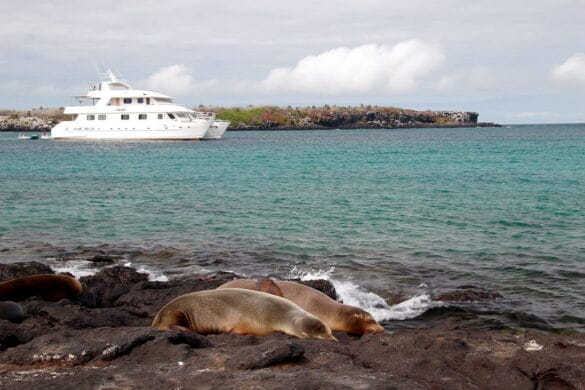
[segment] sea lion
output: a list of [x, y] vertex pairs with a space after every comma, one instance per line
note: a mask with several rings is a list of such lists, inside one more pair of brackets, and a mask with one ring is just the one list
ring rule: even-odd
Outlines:
[[14, 302], [10, 301], [0, 301], [0, 319], [4, 319], [13, 322], [21, 322], [24, 318], [24, 313], [22, 307], [18, 304]]
[[241, 288], [259, 291], [264, 291], [284, 298], [292, 301], [305, 310], [319, 318], [329, 326], [332, 331], [342, 331], [355, 334], [374, 333], [384, 332], [384, 328], [377, 323], [370, 313], [360, 308], [348, 305], [342, 304], [332, 299], [325, 294], [308, 286], [299, 283], [288, 281], [274, 281], [270, 279], [261, 280], [243, 279], [236, 279], [220, 286], [219, 289], [228, 288]]
[[200, 334], [221, 333], [250, 334], [261, 336], [276, 332], [281, 332], [301, 338], [315, 338], [335, 340], [328, 326], [319, 319], [288, 300], [268, 293], [236, 288], [227, 288], [219, 290], [209, 290], [196, 292], [180, 296], [167, 304], [157, 313], [151, 327], [167, 330], [189, 330]]
[[42, 274], [22, 277], [2, 282], [0, 282], [0, 301], [7, 300], [19, 301], [32, 296], [38, 296], [47, 301], [57, 301], [63, 299], [73, 299], [78, 297], [83, 291], [83, 286], [78, 280], [72, 277], [65, 275]]

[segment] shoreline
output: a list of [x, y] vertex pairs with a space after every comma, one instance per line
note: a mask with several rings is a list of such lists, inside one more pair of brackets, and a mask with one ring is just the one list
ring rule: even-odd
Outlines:
[[[313, 106], [307, 107], [252, 106], [244, 107], [208, 107], [201, 105], [193, 109], [201, 112], [214, 113], [217, 119], [230, 121], [229, 131], [260, 130], [324, 130], [347, 129], [391, 129], [414, 128], [449, 128], [472, 127], [502, 127], [498, 123], [478, 122], [479, 113], [475, 112], [455, 111], [420, 111], [387, 106], [333, 106], [325, 105], [318, 107]], [[25, 111], [7, 110], [0, 110], [0, 131], [28, 132], [33, 131], [48, 131], [55, 125], [67, 117], [63, 114], [63, 108], [55, 109], [42, 108]]]
[[443, 125], [433, 124], [418, 124], [390, 127], [366, 126], [343, 126], [337, 127], [311, 126], [306, 126], [290, 127], [285, 126], [271, 127], [252, 126], [242, 127], [229, 127], [227, 131], [307, 131], [319, 130], [324, 131], [349, 130], [399, 130], [403, 129], [450, 128], [500, 128], [504, 125], [488, 122], [480, 122], [478, 123], [450, 124]]
[[[401, 329], [386, 325], [386, 331], [380, 334], [357, 336], [335, 331], [338, 342], [310, 339], [300, 339], [281, 334], [260, 337], [224, 334], [206, 336], [162, 331], [150, 328], [150, 322], [160, 307], [175, 297], [189, 292], [215, 288], [234, 278], [234, 274], [222, 272], [184, 277], [164, 282], [149, 282], [148, 276], [128, 266], [103, 267], [98, 273], [80, 279], [86, 286], [83, 295], [76, 301], [45, 302], [35, 297], [20, 302], [27, 317], [19, 325], [0, 319], [0, 387], [5, 388], [95, 388], [99, 387], [164, 388], [292, 388], [467, 388], [584, 388], [585, 333], [569, 332], [562, 334], [545, 333], [538, 330], [489, 328], [448, 316], [419, 329]], [[0, 280], [51, 271], [39, 262], [0, 265]]]

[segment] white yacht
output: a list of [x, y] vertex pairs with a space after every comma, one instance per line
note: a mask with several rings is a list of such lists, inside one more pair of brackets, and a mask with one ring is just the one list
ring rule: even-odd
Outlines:
[[125, 140], [194, 140], [203, 138], [214, 119], [214, 115], [194, 111], [174, 103], [171, 97], [155, 92], [134, 89], [128, 84], [120, 79], [109, 69], [106, 73], [107, 80], [94, 85], [86, 95], [76, 97], [80, 105], [65, 107], [64, 114], [73, 116], [73, 120], [60, 122], [51, 131], [51, 139], [102, 139]]
[[220, 139], [223, 135], [229, 126], [230, 122], [222, 120], [214, 120], [206, 132], [203, 138], [205, 140]]

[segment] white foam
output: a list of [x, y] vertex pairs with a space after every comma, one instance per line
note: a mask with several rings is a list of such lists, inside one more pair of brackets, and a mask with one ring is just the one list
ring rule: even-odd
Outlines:
[[[65, 262], [55, 261], [50, 264], [52, 270], [53, 270], [57, 273], [71, 273], [75, 278], [79, 279], [79, 278], [93, 275], [100, 271], [101, 269], [110, 267], [112, 266], [104, 267], [97, 267], [93, 262], [86, 260], [72, 260]], [[170, 279], [160, 271], [151, 269], [144, 266], [140, 266], [135, 268], [137, 272], [145, 273], [148, 275], [149, 281], [158, 281], [165, 282]], [[123, 265], [127, 267], [132, 267], [132, 263], [127, 261]]]
[[53, 263], [51, 265], [51, 269], [57, 273], [69, 273], [78, 279], [82, 277], [90, 276], [98, 272], [98, 270], [92, 262], [84, 260], [70, 260], [72, 261]]
[[425, 293], [414, 296], [396, 305], [388, 305], [385, 300], [377, 294], [367, 291], [351, 280], [343, 280], [333, 277], [335, 267], [331, 267], [327, 270], [318, 270], [302, 271], [295, 267], [290, 272], [290, 278], [299, 278], [304, 281], [309, 280], [322, 279], [330, 281], [334, 286], [340, 300], [345, 304], [362, 308], [370, 313], [378, 322], [383, 321], [412, 319], [421, 315], [427, 310], [440, 304], [432, 301], [429, 295]]
[[374, 293], [367, 291], [358, 285], [351, 281], [342, 281], [331, 279], [331, 280], [341, 301], [346, 304], [359, 307], [369, 312], [377, 321], [404, 320], [417, 317], [434, 305], [428, 294], [423, 294], [412, 297], [396, 305], [390, 305], [381, 297]]
[[305, 281], [310, 280], [315, 280], [319, 279], [330, 280], [331, 276], [335, 270], [334, 265], [327, 270], [315, 270], [311, 269], [308, 271], [303, 271], [299, 269], [295, 266], [289, 273], [289, 279], [293, 279], [297, 278]]
[[[135, 268], [137, 272], [147, 274], [148, 276], [149, 281], [154, 281], [165, 282], [169, 281], [169, 279], [165, 274], [160, 271], [156, 270], [152, 270], [144, 266], [140, 266], [139, 268], [134, 267]], [[123, 266], [129, 267], [133, 267], [132, 264], [131, 262], [126, 262]]]
[[529, 342], [524, 344], [524, 349], [529, 352], [535, 351], [539, 351], [543, 349], [543, 346], [537, 343], [536, 340], [532, 340]]

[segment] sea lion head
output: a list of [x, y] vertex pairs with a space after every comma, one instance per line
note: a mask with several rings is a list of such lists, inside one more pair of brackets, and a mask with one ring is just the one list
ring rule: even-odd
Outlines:
[[344, 306], [342, 309], [342, 316], [345, 321], [345, 331], [349, 333], [362, 334], [368, 333], [372, 334], [384, 332], [384, 328], [380, 325], [377, 322], [370, 313], [360, 308], [351, 306]]
[[299, 338], [314, 338], [330, 340], [337, 340], [332, 334], [331, 330], [324, 322], [317, 318], [313, 316], [302, 316], [293, 321]]
[[41, 291], [40, 295], [47, 301], [58, 301], [62, 299], [77, 299], [83, 292], [84, 288], [81, 282], [74, 278], [67, 275], [61, 275], [38, 275], [39, 281], [46, 283], [46, 287]]

